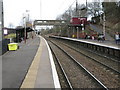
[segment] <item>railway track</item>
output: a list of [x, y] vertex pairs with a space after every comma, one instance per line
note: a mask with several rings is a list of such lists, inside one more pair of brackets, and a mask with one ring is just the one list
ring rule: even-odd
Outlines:
[[[119, 58], [113, 57], [112, 58], [109, 54], [109, 56], [102, 53], [99, 53], [95, 51], [91, 50], [80, 45], [79, 44], [79, 48], [82, 48], [89, 52], [93, 53], [101, 57], [103, 57], [111, 60], [115, 62], [120, 63], [120, 62]], [[67, 43], [66, 41], [64, 42], [64, 40], [58, 40], [61, 41], [65, 43], [68, 44], [75, 46], [75, 44], [73, 43]], [[54, 40], [56, 40], [55, 38]], [[76, 46], [77, 46], [77, 45], [76, 44]]]
[[[59, 71], [61, 70], [62, 71], [61, 75], [62, 73], [62, 78], [65, 78], [61, 80], [63, 81], [61, 81], [62, 83], [61, 84], [64, 82], [64, 85], [60, 85], [63, 87], [61, 88], [71, 88], [69, 89], [73, 90], [73, 88], [64, 70], [61, 64], [59, 59], [55, 53], [49, 43], [50, 48], [55, 59], [60, 69]], [[58, 67], [57, 66], [57, 68], [58, 68]], [[60, 72], [58, 72], [58, 73], [59, 73]]]
[[[79, 49], [79, 48], [76, 48], [71, 45], [69, 45], [63, 42], [61, 42], [57, 40], [59, 43], [61, 43], [66, 46], [69, 47], [71, 49], [85, 56], [85, 57], [87, 57], [102, 65], [103, 66], [108, 69], [115, 73], [115, 74], [120, 75], [120, 72], [118, 68], [119, 68], [119, 64], [120, 64], [120, 62], [118, 60], [100, 54], [92, 51], [93, 51], [89, 50], [82, 47]], [[95, 54], [94, 56], [92, 56], [93, 54]], [[97, 54], [97, 58], [95, 58]], [[98, 59], [98, 55], [100, 59]], [[92, 53], [92, 55], [90, 55]], [[88, 51], [86, 52], [86, 51]], [[83, 49], [84, 49], [84, 50]], [[83, 50], [83, 51], [82, 51]], [[84, 51], [85, 51], [85, 52]]]
[[119, 59], [118, 61], [117, 59], [119, 58], [115, 59], [110, 57], [106, 55], [103, 55], [99, 53], [95, 52], [91, 50], [87, 50], [86, 48], [86, 50], [99, 56], [102, 57], [109, 59], [117, 63], [120, 63]]
[[69, 88], [71, 88], [73, 90], [75, 88], [100, 88], [109, 89], [102, 83], [91, 73], [79, 62], [64, 50], [59, 46], [53, 42], [49, 42], [49, 44], [52, 50], [53, 54], [56, 58], [56, 59], [60, 66], [63, 72], [65, 77], [66, 77], [66, 81], [68, 82]]
[[[104, 85], [110, 88], [118, 88], [120, 84], [119, 83], [119, 79], [120, 81], [119, 77], [119, 73], [118, 73], [115, 71], [113, 71], [109, 68], [108, 68], [100, 63], [95, 61], [94, 59], [88, 58], [91, 56], [87, 55], [89, 56], [85, 56], [83, 52], [82, 53], [83, 56], [92, 60], [87, 60], [87, 62], [82, 58], [84, 60], [79, 60], [79, 56], [81, 58], [82, 57], [80, 52], [79, 51], [78, 53], [79, 49], [77, 49], [78, 51], [71, 49], [74, 47], [70, 45], [68, 48], [68, 45], [62, 43], [57, 40], [58, 41], [55, 40], [54, 42], [52, 39], [53, 42], [59, 44], [59, 46], [60, 46], [70, 54], [73, 56], [71, 57], [73, 57], [85, 67], [95, 76], [102, 82], [104, 83]], [[65, 49], [66, 47], [70, 50]], [[114, 62], [113, 59], [112, 62]], [[108, 61], [110, 61], [109, 59]]]

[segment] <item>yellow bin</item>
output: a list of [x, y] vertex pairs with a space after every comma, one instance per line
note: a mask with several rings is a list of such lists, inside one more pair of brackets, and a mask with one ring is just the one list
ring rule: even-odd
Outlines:
[[12, 50], [17, 50], [18, 48], [18, 43], [9, 43], [8, 46], [9, 51]]

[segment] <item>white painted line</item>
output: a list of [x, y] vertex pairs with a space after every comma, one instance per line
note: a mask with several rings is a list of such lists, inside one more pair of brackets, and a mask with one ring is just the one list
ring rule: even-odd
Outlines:
[[50, 61], [51, 63], [52, 72], [54, 81], [55, 88], [59, 88], [60, 89], [61, 88], [60, 83], [58, 77], [58, 76], [54, 62], [53, 58], [52, 53], [48, 44], [46, 40], [42, 37], [40, 37], [44, 39], [48, 49]]

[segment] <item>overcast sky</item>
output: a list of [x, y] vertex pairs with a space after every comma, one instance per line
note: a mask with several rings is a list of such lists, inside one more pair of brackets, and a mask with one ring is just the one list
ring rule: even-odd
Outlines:
[[[26, 10], [29, 10], [30, 17], [32, 20], [39, 19], [56, 19], [57, 16], [65, 12], [74, 1], [77, 1], [75, 0], [3, 0], [4, 4], [4, 26], [7, 27], [8, 27], [11, 22], [14, 26], [20, 25], [20, 23], [22, 20], [23, 14], [25, 14]], [[86, 0], [79, 0], [78, 1], [78, 3], [81, 4], [86, 2]], [[73, 5], [74, 8], [75, 4], [75, 2]], [[93, 1], [91, 0], [87, 0], [88, 1]]]
[[[23, 14], [27, 11], [25, 10], [29, 10], [30, 17], [32, 20], [37, 19], [56, 19], [57, 16], [63, 13], [65, 13], [63, 12], [69, 8], [69, 6], [76, 0], [3, 0], [4, 4], [4, 23], [5, 25], [3, 26], [8, 27], [11, 22], [14, 26], [20, 25], [20, 23], [22, 20]], [[85, 3], [85, 0], [78, 0], [79, 3]], [[75, 2], [73, 6], [73, 7], [75, 6]]]

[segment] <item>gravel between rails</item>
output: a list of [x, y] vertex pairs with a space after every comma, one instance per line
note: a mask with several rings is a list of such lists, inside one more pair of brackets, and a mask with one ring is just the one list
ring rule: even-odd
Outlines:
[[61, 43], [55, 42], [57, 43], [63, 48], [76, 59], [85, 67], [92, 73], [102, 82], [109, 88], [118, 88], [120, 86], [119, 81], [120, 80], [118, 76], [115, 75], [108, 70], [105, 69], [107, 68], [104, 68], [100, 65], [95, 62], [94, 61], [87, 58], [82, 55], [81, 55], [77, 52], [72, 50], [64, 45], [60, 44]]
[[61, 63], [63, 67], [71, 82], [74, 88], [102, 88], [97, 84], [96, 83], [96, 82], [91, 79], [82, 69], [81, 70], [79, 66], [74, 63], [74, 61], [73, 61], [60, 50], [59, 51], [58, 47], [54, 46], [54, 45], [49, 43], [52, 48], [56, 54], [59, 59], [60, 59], [60, 63]]
[[109, 58], [106, 58], [103, 56], [98, 55], [97, 53], [93, 53], [93, 51], [91, 51], [85, 48], [79, 46], [79, 48], [77, 47], [73, 47], [73, 46], [69, 44], [69, 46], [67, 43], [66, 45], [75, 49], [81, 52], [86, 55], [88, 55], [93, 58], [102, 63], [112, 68], [117, 71], [119, 71], [119, 65], [120, 63], [119, 62], [115, 62], [118, 60], [114, 61]]
[[120, 68], [119, 70], [120, 66], [119, 67], [120, 63], [115, 61], [118, 61], [117, 58], [114, 62], [114, 60], [110, 60], [113, 58], [105, 58], [105, 56], [99, 55], [93, 51], [89, 50], [88, 49], [83, 47], [79, 45], [74, 45], [74, 48], [73, 45], [66, 43], [68, 42], [62, 42], [64, 41], [60, 42], [62, 41], [55, 39], [54, 40], [58, 42], [63, 43], [66, 45], [75, 49], [78, 51], [79, 51], [84, 54], [87, 55], [88, 55], [93, 58], [97, 60], [97, 61], [102, 63], [108, 66], [109, 67], [110, 67], [119, 72], [120, 72]]
[[65, 88], [69, 88], [69, 86], [67, 82], [66, 83], [66, 79], [65, 76], [64, 76], [62, 71], [55, 57], [53, 53], [52, 52], [53, 56], [53, 57], [55, 64], [58, 75], [60, 83], [62, 89]]

